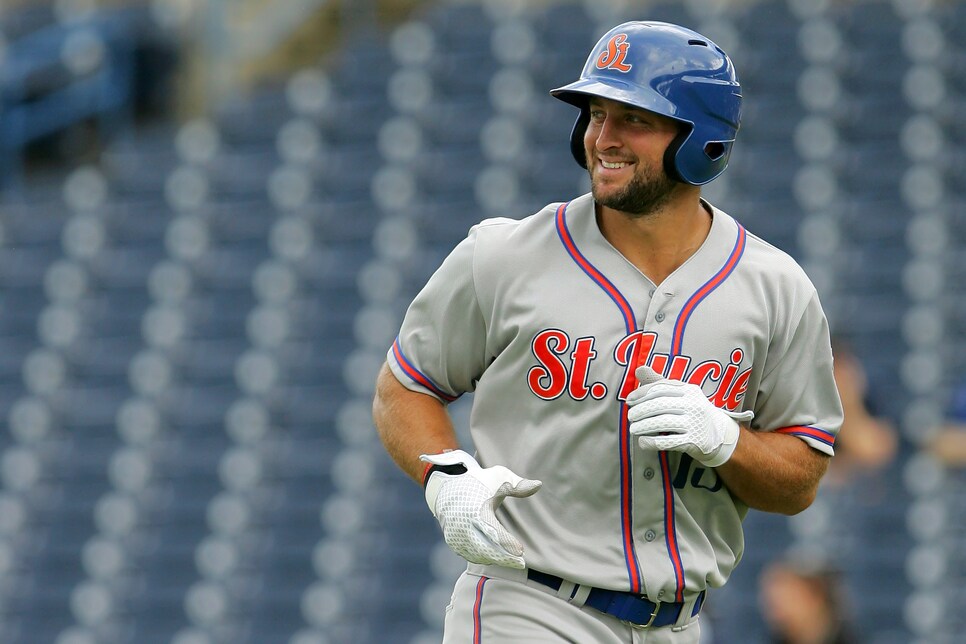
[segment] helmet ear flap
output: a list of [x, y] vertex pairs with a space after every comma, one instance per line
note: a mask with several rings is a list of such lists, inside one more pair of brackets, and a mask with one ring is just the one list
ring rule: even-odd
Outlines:
[[682, 127], [680, 131], [671, 142], [666, 149], [663, 156], [663, 163], [665, 171], [669, 178], [678, 182], [691, 183], [684, 178], [679, 170], [677, 155], [681, 148], [692, 132], [692, 128], [688, 127]]
[[586, 169], [587, 167], [586, 155], [584, 143], [584, 136], [590, 120], [590, 113], [588, 108], [582, 107], [573, 127], [570, 140], [570, 146], [571, 152], [574, 158], [580, 166]]
[[733, 141], [708, 141], [701, 150], [689, 139], [695, 135], [693, 127], [686, 127], [674, 138], [665, 151], [663, 159], [665, 171], [671, 179], [692, 185], [702, 185], [711, 181], [723, 172], [728, 163]]

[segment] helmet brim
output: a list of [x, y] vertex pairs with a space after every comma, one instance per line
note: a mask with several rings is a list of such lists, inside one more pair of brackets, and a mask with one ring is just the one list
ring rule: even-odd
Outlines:
[[550, 93], [553, 97], [582, 109], [586, 108], [591, 97], [599, 97], [608, 99], [656, 113], [685, 123], [692, 124], [690, 120], [680, 117], [678, 107], [649, 87], [643, 87], [609, 78], [606, 83], [598, 79], [581, 79], [567, 85], [551, 90]]

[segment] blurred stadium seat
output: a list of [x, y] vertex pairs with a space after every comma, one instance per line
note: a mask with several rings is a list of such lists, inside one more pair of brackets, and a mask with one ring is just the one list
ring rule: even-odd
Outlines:
[[[341, 38], [323, 60], [295, 64], [194, 114], [187, 102], [145, 116], [139, 105], [177, 78], [146, 51], [205, 67], [201, 45], [166, 27], [178, 3], [117, 0], [113, 2], [19, 2], [0, 10], [0, 172], [0, 419], [0, 616], [3, 643], [372, 644], [438, 641], [444, 607], [462, 563], [446, 549], [419, 490], [383, 454], [369, 416], [373, 379], [410, 300], [445, 255], [484, 216], [520, 217], [586, 188], [567, 146], [574, 112], [546, 95], [578, 74], [587, 49], [607, 26], [627, 18], [671, 20], [730, 39], [745, 95], [744, 122], [729, 171], [706, 190], [711, 199], [761, 237], [791, 252], [811, 273], [836, 329], [844, 330], [869, 371], [876, 407], [903, 427], [903, 458], [886, 473], [877, 504], [849, 494], [816, 510], [849, 518], [841, 525], [810, 526], [752, 512], [747, 522], [748, 551], [728, 587], [709, 595], [707, 619], [719, 642], [766, 641], [754, 602], [756, 576], [766, 562], [802, 539], [839, 544], [861, 632], [875, 643], [955, 641], [963, 625], [962, 475], [945, 474], [943, 494], [922, 483], [935, 471], [919, 457], [924, 419], [935, 418], [966, 365], [962, 304], [966, 126], [966, 3], [905, 0], [753, 0], [628, 3], [563, 0], [523, 3], [478, 0], [408, 3], [397, 22], [369, 20]], [[940, 338], [932, 343], [907, 325], [925, 307], [941, 317]], [[71, 131], [96, 124], [98, 141], [76, 154]], [[948, 563], [946, 573], [929, 575], [910, 564], [939, 555]], [[921, 515], [951, 517], [941, 534], [918, 527]], [[186, 32], [203, 39], [202, 16], [186, 14]], [[935, 378], [925, 383], [921, 364], [938, 352]], [[464, 438], [469, 400], [452, 406]], [[948, 602], [939, 616], [927, 609], [938, 594]]]

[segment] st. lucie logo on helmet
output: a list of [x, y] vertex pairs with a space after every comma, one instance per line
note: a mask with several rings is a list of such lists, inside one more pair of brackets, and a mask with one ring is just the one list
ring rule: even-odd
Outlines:
[[605, 50], [601, 52], [596, 61], [596, 67], [601, 70], [606, 69], [613, 69], [622, 72], [629, 72], [632, 68], [632, 64], [624, 62], [629, 48], [626, 34], [621, 33], [615, 35], [608, 40]]

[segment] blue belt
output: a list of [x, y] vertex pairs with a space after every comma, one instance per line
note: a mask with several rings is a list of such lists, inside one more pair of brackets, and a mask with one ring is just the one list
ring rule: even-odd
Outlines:
[[[584, 604], [602, 612], [639, 627], [662, 627], [676, 624], [685, 605], [683, 602], [652, 602], [642, 595], [596, 588], [592, 588]], [[530, 569], [527, 573], [528, 579], [556, 590], [560, 589], [565, 580], [556, 576]], [[691, 618], [698, 614], [703, 604], [706, 593], [702, 592], [692, 609]]]

